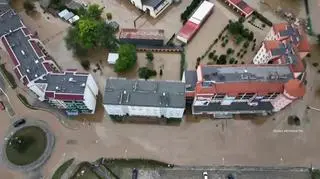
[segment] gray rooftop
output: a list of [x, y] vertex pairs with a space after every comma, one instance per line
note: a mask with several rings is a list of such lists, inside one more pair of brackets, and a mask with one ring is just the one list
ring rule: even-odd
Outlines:
[[142, 4], [145, 5], [152, 7], [156, 9], [164, 0], [142, 0]]
[[84, 93], [85, 86], [87, 81], [88, 75], [79, 74], [79, 75], [73, 73], [75, 72], [66, 72], [65, 75], [59, 73], [59, 74], [50, 73], [43, 78], [36, 81], [34, 82], [37, 83], [47, 83], [48, 85], [46, 89], [46, 91], [53, 91], [63, 93], [82, 94]]
[[122, 105], [141, 106], [148, 106], [181, 108], [185, 108], [185, 83], [177, 81], [155, 81], [151, 80], [147, 81], [141, 80], [129, 80], [121, 78], [111, 78], [107, 79], [104, 96], [104, 104]]
[[202, 71], [203, 81], [209, 81], [218, 83], [233, 82], [250, 82], [254, 81], [273, 82], [286, 82], [291, 79], [293, 79], [293, 75], [291, 71], [289, 66], [285, 65], [252, 65], [230, 66], [220, 66], [217, 65], [213, 66], [203, 66]]
[[229, 105], [222, 105], [219, 103], [209, 103], [209, 105], [195, 106], [194, 107], [193, 105], [194, 113], [207, 112], [220, 112], [239, 113], [248, 113], [248, 111], [249, 111], [253, 113], [272, 112], [273, 108], [272, 104], [269, 102], [264, 102], [254, 101], [258, 103], [259, 104], [255, 106], [251, 106], [249, 105], [245, 102], [234, 102]]
[[19, 16], [12, 10], [10, 8], [9, 10], [7, 5], [0, 5], [0, 37], [5, 34], [8, 33], [9, 33], [10, 29], [12, 31], [21, 27], [22, 26]]
[[6, 36], [7, 40], [8, 40], [9, 44], [13, 50], [13, 51], [21, 65], [20, 66], [20, 71], [22, 75], [26, 75], [30, 81], [36, 79], [42, 75], [47, 73], [46, 72], [46, 71], [42, 64], [43, 60], [43, 59], [38, 58], [37, 54], [36, 54], [28, 40], [29, 38], [24, 35], [21, 29]]
[[196, 84], [198, 80], [197, 79], [197, 75], [196, 71], [192, 70], [188, 71], [185, 71], [185, 76], [186, 90], [189, 91], [194, 91]]

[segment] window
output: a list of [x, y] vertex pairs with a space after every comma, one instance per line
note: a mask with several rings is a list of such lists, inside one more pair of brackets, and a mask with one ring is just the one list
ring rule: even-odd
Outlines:
[[216, 100], [222, 99], [226, 96], [225, 95], [224, 93], [217, 93], [214, 97], [214, 99], [218, 99]]
[[245, 93], [239, 93], [236, 97], [235, 99], [240, 99], [244, 96], [242, 95], [245, 95]]

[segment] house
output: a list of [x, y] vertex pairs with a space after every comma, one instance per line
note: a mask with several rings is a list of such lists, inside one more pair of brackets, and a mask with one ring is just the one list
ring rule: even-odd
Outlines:
[[275, 24], [267, 35], [260, 48], [257, 53], [253, 59], [253, 64], [289, 64], [293, 71], [296, 78], [304, 72], [305, 68], [302, 59], [311, 51], [309, 43], [305, 33], [298, 27], [292, 24], [284, 23]]
[[85, 73], [81, 73], [74, 71], [65, 71], [62, 73], [52, 73], [52, 72], [33, 82], [28, 84], [29, 89], [31, 90], [39, 96], [39, 100], [44, 101], [44, 100], [48, 101], [52, 105], [60, 109], [64, 109], [68, 115], [91, 114], [95, 112], [96, 103], [96, 99], [98, 94], [98, 88], [91, 74]]
[[[212, 65], [206, 66], [200, 65], [196, 71], [188, 71], [185, 73], [186, 89], [186, 98], [189, 102], [192, 101], [192, 114], [197, 115], [212, 115], [216, 118], [225, 117], [230, 117], [235, 114], [258, 114], [265, 115], [279, 111], [295, 100], [301, 98], [304, 94], [305, 88], [301, 81], [295, 78], [291, 70], [290, 66], [286, 65], [273, 64], [265, 65], [226, 65], [222, 66], [216, 65]], [[193, 79], [196, 73], [197, 80]]]
[[13, 70], [18, 79], [31, 91], [36, 94], [40, 101], [46, 101], [54, 107], [65, 110], [68, 115], [75, 115], [83, 113], [90, 114], [95, 113], [96, 99], [98, 92], [98, 88], [92, 76], [87, 73], [80, 73], [73, 70], [61, 71], [46, 51], [42, 42], [26, 28], [19, 16], [9, 7], [5, 6], [7, 9], [0, 3], [0, 20], [1, 24], [0, 29], [0, 35], [1, 41], [5, 49], [8, 53], [13, 63]]
[[163, 46], [165, 37], [164, 34], [164, 30], [162, 29], [135, 29], [127, 28], [123, 28], [120, 30], [119, 39], [121, 43], [126, 43], [133, 44], [137, 46]]
[[241, 0], [224, 0], [224, 2], [239, 14], [244, 17], [247, 18], [254, 12], [254, 9], [248, 5], [245, 1]]
[[150, 15], [150, 16], [154, 18], [158, 17], [161, 13], [173, 3], [173, 0], [130, 0], [131, 3], [136, 7], [144, 12], [145, 12]]
[[178, 81], [159, 81], [147, 80], [149, 81], [141, 80], [130, 80], [122, 78], [107, 78], [103, 102], [105, 110], [110, 117], [136, 116], [145, 117], [164, 118], [171, 119], [169, 118], [182, 119], [185, 107], [185, 83]]

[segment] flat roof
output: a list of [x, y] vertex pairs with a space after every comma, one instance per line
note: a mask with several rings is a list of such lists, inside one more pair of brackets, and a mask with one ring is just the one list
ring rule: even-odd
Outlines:
[[[7, 33], [9, 33], [10, 30], [13, 31], [23, 26], [22, 25], [22, 24], [19, 17], [13, 10], [9, 9], [8, 10], [6, 6], [7, 5], [3, 6], [0, 5], [0, 37]], [[2, 10], [3, 13], [1, 13]]]
[[82, 74], [78, 74], [75, 72], [66, 72], [64, 73], [50, 73], [47, 75], [42, 79], [37, 80], [35, 83], [46, 83], [47, 85], [46, 91], [53, 91], [57, 93], [66, 93], [79, 94], [83, 94], [85, 89], [86, 84], [88, 77], [88, 75]]
[[248, 105], [246, 102], [234, 102], [229, 105], [222, 105], [219, 103], [209, 103], [209, 105], [204, 105], [198, 106], [194, 105], [193, 107], [194, 113], [209, 112], [219, 112], [242, 113], [246, 113], [249, 111], [253, 113], [271, 112], [273, 109], [273, 107], [271, 103], [269, 102], [260, 102], [254, 101], [258, 103], [257, 105], [253, 106]]
[[255, 81], [262, 82], [260, 81], [269, 82], [286, 82], [291, 79], [293, 79], [293, 75], [291, 70], [288, 65], [280, 65], [238, 65], [222, 66], [216, 65], [202, 66], [202, 73], [203, 81], [213, 81], [217, 83], [238, 82], [251, 82]]
[[42, 63], [43, 62], [43, 58], [39, 58], [37, 55], [36, 51], [34, 51], [30, 42], [30, 38], [25, 36], [22, 29], [20, 29], [16, 31], [9, 34], [5, 36], [12, 50], [20, 64], [19, 68], [22, 75], [26, 75], [28, 77], [29, 81], [36, 79], [42, 75], [47, 73]]
[[134, 39], [142, 39], [159, 40], [164, 40], [164, 30], [162, 29], [140, 29], [122, 28], [120, 32], [119, 38]]
[[207, 1], [203, 1], [202, 3], [193, 14], [189, 20], [194, 22], [197, 23], [195, 22], [199, 22], [201, 23], [203, 19], [207, 16], [209, 12], [213, 9], [214, 5], [212, 2]]
[[185, 108], [185, 83], [178, 81], [161, 81], [147, 80], [149, 81], [141, 80], [129, 80], [122, 78], [107, 78], [106, 85], [104, 95], [104, 104], [119, 105], [141, 106], [160, 107]]
[[185, 71], [185, 76], [186, 90], [189, 91], [194, 91], [196, 86], [197, 80], [197, 75], [196, 71], [192, 70], [187, 70], [189, 71]]
[[142, 4], [148, 6], [155, 8], [159, 6], [161, 3], [165, 1], [166, 0], [142, 0]]

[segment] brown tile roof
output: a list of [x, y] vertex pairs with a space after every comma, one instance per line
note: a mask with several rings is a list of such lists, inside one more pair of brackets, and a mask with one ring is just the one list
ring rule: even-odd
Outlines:
[[281, 43], [280, 41], [272, 40], [267, 40], [263, 42], [265, 47], [267, 51], [277, 48], [280, 48], [278, 47], [282, 44]]
[[303, 32], [301, 32], [301, 39], [299, 43], [298, 48], [299, 52], [311, 52], [311, 47], [308, 40], [307, 35]]
[[282, 31], [286, 30], [288, 23], [284, 22], [284, 23], [275, 24], [273, 25], [273, 29], [275, 33], [276, 34]]
[[300, 80], [296, 79], [291, 79], [293, 80], [290, 80], [286, 83], [284, 87], [286, 91], [290, 96], [296, 97], [300, 98], [298, 97], [303, 97], [305, 93], [305, 87]]

